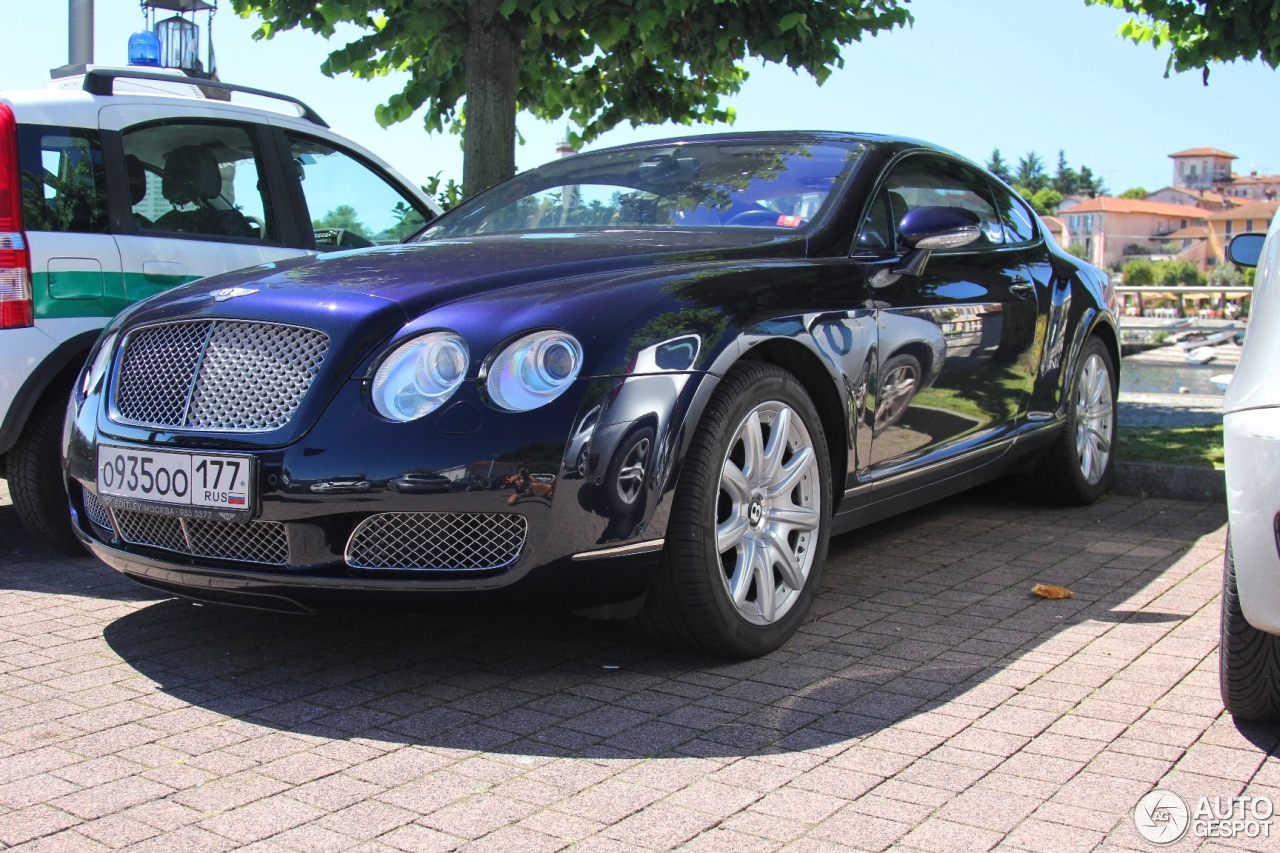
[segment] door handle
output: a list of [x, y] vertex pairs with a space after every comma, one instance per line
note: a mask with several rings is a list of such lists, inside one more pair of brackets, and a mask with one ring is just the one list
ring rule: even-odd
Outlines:
[[1010, 291], [1018, 296], [1023, 297], [1033, 294], [1035, 290], [1034, 282], [1019, 280], [1010, 285]]

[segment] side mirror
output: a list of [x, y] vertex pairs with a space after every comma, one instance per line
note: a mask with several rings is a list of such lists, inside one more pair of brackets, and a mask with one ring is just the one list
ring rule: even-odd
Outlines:
[[1266, 234], [1256, 233], [1239, 234], [1230, 242], [1227, 253], [1229, 259], [1239, 267], [1256, 267], [1260, 260], [1266, 238]]
[[899, 223], [899, 239], [909, 249], [939, 250], [964, 246], [979, 238], [982, 234], [981, 221], [977, 214], [964, 208], [948, 206], [922, 206], [909, 211]]
[[898, 241], [909, 250], [900, 263], [889, 275], [872, 279], [872, 287], [885, 287], [894, 282], [902, 275], [921, 276], [933, 250], [956, 248], [971, 243], [982, 235], [981, 220], [977, 214], [964, 208], [949, 206], [922, 206], [909, 211], [898, 224]]

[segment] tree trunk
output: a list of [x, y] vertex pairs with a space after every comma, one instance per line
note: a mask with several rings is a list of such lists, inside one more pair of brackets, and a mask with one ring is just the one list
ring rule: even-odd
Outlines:
[[467, 0], [466, 86], [463, 187], [468, 197], [515, 175], [515, 126], [518, 92], [518, 77], [522, 46], [523, 27], [499, 15], [501, 0]]

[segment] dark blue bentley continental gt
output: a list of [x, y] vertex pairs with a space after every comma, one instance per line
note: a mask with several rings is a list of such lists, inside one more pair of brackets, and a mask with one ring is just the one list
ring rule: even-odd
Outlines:
[[445, 213], [411, 242], [266, 265], [201, 281], [139, 303], [106, 329], [76, 387], [66, 425], [66, 473], [75, 527], [93, 553], [142, 584], [198, 599], [301, 612], [336, 604], [492, 598], [626, 618], [653, 639], [719, 655], [752, 657], [775, 649], [794, 633], [813, 603], [830, 537], [1019, 469], [1045, 494], [1073, 504], [1096, 500], [1111, 480], [1118, 356], [1114, 295], [1104, 273], [1060, 250], [1025, 203], [995, 177], [952, 153], [913, 140], [815, 132], [720, 135], [627, 146], [564, 159], [520, 175]]

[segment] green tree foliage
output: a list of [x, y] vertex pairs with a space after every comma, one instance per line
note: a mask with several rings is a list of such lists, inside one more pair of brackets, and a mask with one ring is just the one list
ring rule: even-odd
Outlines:
[[1016, 185], [1026, 194], [1028, 192], [1032, 194], [1049, 186], [1049, 176], [1045, 173], [1043, 160], [1033, 151], [1029, 151], [1025, 156], [1019, 159], [1015, 180]]
[[1077, 193], [1080, 181], [1078, 172], [1069, 165], [1066, 158], [1065, 151], [1060, 149], [1055, 174], [1051, 182], [1052, 188], [1062, 196], [1069, 196]]
[[1154, 265], [1148, 259], [1136, 258], [1127, 262], [1123, 268], [1124, 283], [1129, 286], [1146, 286], [1154, 284], [1156, 280]]
[[997, 177], [1008, 184], [1012, 184], [1014, 179], [1007, 163], [1003, 158], [998, 148], [994, 148], [991, 157], [987, 163], [986, 168]]
[[867, 36], [912, 22], [904, 0], [464, 0], [232, 0], [240, 15], [260, 14], [264, 21], [255, 36], [265, 38], [297, 26], [331, 38], [339, 24], [350, 23], [364, 31], [357, 39], [333, 51], [320, 70], [329, 75], [345, 72], [360, 78], [374, 78], [396, 71], [409, 72], [407, 85], [374, 112], [383, 126], [408, 119], [423, 107], [425, 128], [464, 133], [464, 186], [473, 194], [514, 174], [515, 114], [522, 109], [545, 121], [567, 118], [580, 129], [570, 134], [570, 142], [577, 146], [626, 121], [639, 125], [672, 121], [679, 124], [731, 122], [735, 114], [722, 100], [739, 91], [747, 77], [746, 61], [764, 60], [810, 74], [820, 83], [842, 64], [841, 49]]
[[1087, 166], [1081, 166], [1077, 189], [1077, 194], [1085, 195], [1091, 198], [1107, 194], [1107, 188], [1105, 182], [1100, 178], [1094, 175], [1091, 169]]
[[1139, 200], [1145, 199], [1145, 197], [1150, 193], [1144, 188], [1139, 186], [1130, 188], [1120, 193], [1119, 198]]
[[1090, 4], [1122, 9], [1135, 15], [1121, 26], [1117, 34], [1138, 44], [1150, 44], [1156, 49], [1171, 47], [1165, 73], [1166, 78], [1171, 71], [1202, 70], [1204, 83], [1208, 83], [1209, 63], [1259, 59], [1273, 69], [1280, 65], [1280, 5], [1274, 0], [1085, 0]]
[[449, 210], [465, 198], [463, 186], [451, 178], [444, 182], [441, 177], [442, 173], [438, 172], [427, 181], [421, 188], [425, 194], [433, 197], [443, 210]]
[[349, 205], [344, 204], [336, 207], [319, 219], [313, 219], [312, 225], [315, 230], [334, 229], [344, 229], [366, 237], [370, 237], [364, 224], [359, 221], [357, 211]]
[[1077, 243], [1071, 243], [1066, 247], [1066, 251], [1070, 254], [1078, 258], [1085, 260], [1089, 260], [1088, 254], [1083, 244]]
[[1058, 207], [1063, 202], [1063, 195], [1052, 187], [1047, 187], [1028, 195], [1024, 193], [1024, 198], [1029, 202], [1039, 215], [1054, 215]]

